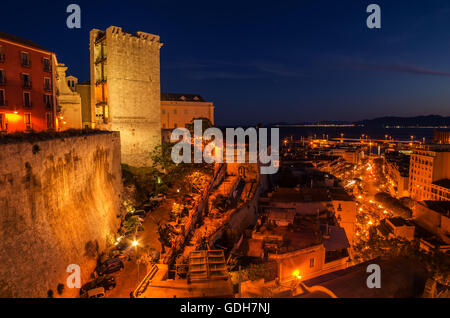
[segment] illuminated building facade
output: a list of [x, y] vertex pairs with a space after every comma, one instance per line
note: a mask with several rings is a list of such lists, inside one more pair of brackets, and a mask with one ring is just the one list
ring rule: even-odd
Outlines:
[[56, 121], [55, 84], [55, 54], [35, 43], [0, 31], [0, 131], [6, 133], [22, 131], [37, 131], [52, 130], [57, 128]]
[[450, 132], [449, 130], [445, 131], [439, 130], [434, 130], [433, 137], [433, 143], [440, 144], [450, 144]]
[[195, 118], [208, 118], [214, 126], [214, 107], [212, 102], [206, 102], [202, 96], [193, 94], [180, 94], [166, 93], [161, 95], [161, 125], [163, 142], [167, 142], [170, 141], [170, 135], [173, 129], [178, 128], [183, 128]]
[[138, 32], [134, 35], [122, 31], [121, 27], [111, 26], [104, 31], [96, 29], [90, 31], [91, 104], [95, 128], [116, 131], [120, 131], [121, 139], [122, 162], [134, 166], [151, 166], [151, 151], [161, 143], [160, 76], [160, 49], [162, 45], [157, 35], [142, 32]]
[[188, 124], [195, 118], [208, 118], [214, 126], [214, 107], [212, 102], [205, 101], [203, 97], [199, 95], [187, 94], [173, 94], [167, 93], [165, 94], [161, 94], [161, 121], [162, 129], [172, 129], [186, 126]]
[[411, 155], [410, 168], [410, 176], [409, 180], [411, 197], [415, 200], [420, 201], [427, 200], [450, 201], [450, 148], [439, 146], [429, 146], [423, 149], [415, 149]]

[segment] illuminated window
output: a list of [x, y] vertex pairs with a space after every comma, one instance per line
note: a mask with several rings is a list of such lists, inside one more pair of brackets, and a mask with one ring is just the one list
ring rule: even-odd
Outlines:
[[315, 264], [315, 260], [316, 259], [312, 258], [310, 260], [310, 268], [313, 268]]
[[32, 122], [31, 113], [25, 113], [24, 116], [24, 121], [26, 130], [31, 130], [32, 128]]

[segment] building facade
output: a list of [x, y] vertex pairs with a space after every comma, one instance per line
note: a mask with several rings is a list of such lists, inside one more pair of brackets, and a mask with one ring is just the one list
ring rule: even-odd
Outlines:
[[428, 146], [420, 149], [415, 149], [411, 155], [409, 185], [411, 197], [412, 198], [417, 201], [429, 200], [450, 201], [450, 148], [442, 146]]
[[208, 118], [214, 126], [214, 107], [212, 102], [205, 101], [203, 97], [199, 95], [187, 94], [175, 94], [168, 93], [164, 94], [161, 94], [161, 121], [162, 129], [184, 128], [188, 124], [195, 118]]
[[151, 166], [151, 151], [161, 143], [160, 62], [160, 49], [162, 45], [157, 35], [142, 32], [138, 32], [134, 35], [122, 31], [121, 27], [111, 26], [104, 31], [96, 29], [90, 30], [91, 105], [94, 116], [94, 128], [116, 131], [120, 131], [122, 152], [122, 162], [134, 166]]
[[450, 144], [450, 131], [448, 130], [434, 130], [433, 137], [433, 143], [440, 144]]
[[63, 63], [58, 63], [56, 68], [57, 70], [56, 82], [57, 86], [57, 92], [56, 96], [58, 112], [58, 118], [57, 116], [59, 130], [76, 129], [82, 129], [81, 99], [80, 94], [75, 91], [75, 86], [78, 80], [73, 76], [66, 76], [67, 67]]
[[22, 131], [41, 131], [57, 129], [56, 118], [55, 82], [56, 74], [56, 55], [35, 43], [0, 31], [0, 131], [6, 133]]
[[387, 182], [388, 189], [391, 195], [396, 198], [407, 197], [409, 196], [409, 172], [410, 156], [404, 155], [400, 153], [394, 152], [389, 152], [385, 154], [384, 168], [384, 172], [387, 179], [388, 183]]

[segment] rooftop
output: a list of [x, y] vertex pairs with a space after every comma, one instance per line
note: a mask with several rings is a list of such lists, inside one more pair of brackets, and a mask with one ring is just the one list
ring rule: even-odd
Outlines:
[[450, 179], [443, 179], [435, 181], [434, 180], [433, 184], [444, 188], [450, 189]]
[[390, 223], [392, 223], [395, 227], [408, 226], [412, 226], [412, 224], [406, 220], [400, 217], [393, 217], [388, 219]]
[[187, 94], [169, 93], [162, 93], [161, 96], [161, 101], [178, 101], [197, 102], [205, 102], [204, 98], [200, 95], [196, 94]]
[[426, 200], [428, 201], [424, 201], [425, 205], [430, 209], [439, 213], [446, 216], [450, 216], [450, 201], [432, 201]]
[[278, 190], [272, 193], [271, 201], [276, 202], [306, 202], [329, 201], [327, 189], [323, 188], [303, 188], [299, 189], [293, 188], [279, 188]]
[[51, 52], [38, 44], [32, 41], [4, 32], [0, 31], [0, 39], [2, 39], [6, 40], [20, 44], [34, 48], [47, 51], [49, 52]]
[[326, 251], [334, 251], [349, 248], [350, 246], [347, 236], [345, 232], [344, 228], [337, 226], [329, 226], [329, 237], [324, 237], [323, 239], [323, 243]]

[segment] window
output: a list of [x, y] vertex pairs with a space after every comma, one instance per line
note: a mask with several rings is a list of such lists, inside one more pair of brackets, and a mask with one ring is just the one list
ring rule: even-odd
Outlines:
[[0, 45], [0, 62], [4, 62], [5, 61], [5, 57], [4, 50], [3, 46]]
[[174, 128], [177, 128], [177, 123], [174, 123]]
[[24, 121], [26, 130], [31, 130], [32, 128], [32, 122], [31, 113], [25, 113], [24, 116]]
[[6, 84], [6, 74], [4, 70], [2, 69], [0, 69], [0, 85], [2, 85]]
[[177, 109], [174, 109], [174, 114], [177, 114]]
[[49, 95], [45, 94], [44, 97], [44, 101], [46, 108], [51, 109], [53, 105], [52, 95]]
[[163, 109], [162, 112], [163, 116], [166, 112], [165, 109]]
[[46, 123], [47, 129], [52, 129], [53, 127], [53, 118], [52, 113], [48, 112], [46, 114]]
[[4, 90], [0, 90], [0, 106], [6, 106], [7, 104], [5, 98], [5, 92]]
[[22, 73], [21, 75], [22, 83], [22, 87], [25, 88], [30, 88], [32, 87], [31, 76], [28, 74]]
[[48, 58], [44, 58], [42, 59], [43, 65], [43, 70], [46, 72], [50, 72], [51, 69], [50, 64], [50, 60]]
[[31, 101], [30, 92], [24, 92], [23, 95], [23, 106], [29, 108], [32, 106]]
[[162, 126], [163, 129], [167, 128], [166, 127], [165, 123], [163, 123]]
[[315, 264], [315, 260], [316, 259], [312, 258], [310, 260], [310, 268], [313, 268]]
[[29, 67], [31, 66], [31, 62], [29, 56], [30, 55], [26, 52], [21, 52], [20, 55], [21, 61], [21, 65], [25, 67]]
[[5, 115], [4, 113], [0, 113], [0, 130], [6, 130]]
[[51, 91], [52, 89], [51, 87], [51, 83], [50, 78], [44, 78], [44, 90], [47, 91]]

